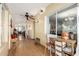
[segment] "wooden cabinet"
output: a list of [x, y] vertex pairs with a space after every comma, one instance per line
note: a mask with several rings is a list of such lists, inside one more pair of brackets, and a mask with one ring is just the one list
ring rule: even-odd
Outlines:
[[[73, 56], [74, 54], [74, 52], [76, 40], [72, 40], [68, 39], [66, 42], [62, 42], [62, 39], [60, 38], [50, 38], [49, 44], [50, 42], [50, 47], [49, 52], [50, 50], [50, 55], [51, 55], [55, 56], [53, 55], [58, 56]], [[63, 45], [63, 43], [64, 43], [64, 44]]]

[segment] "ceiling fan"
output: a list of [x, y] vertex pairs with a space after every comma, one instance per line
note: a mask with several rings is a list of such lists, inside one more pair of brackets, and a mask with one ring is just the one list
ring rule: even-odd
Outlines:
[[29, 15], [29, 14], [30, 13], [26, 12], [25, 16], [27, 20], [35, 20], [35, 17], [33, 15]]
[[35, 21], [35, 16], [31, 15], [30, 16], [28, 12], [27, 11], [25, 15], [19, 15], [25, 17], [26, 18], [26, 22], [31, 21], [37, 23], [40, 21], [36, 20]]

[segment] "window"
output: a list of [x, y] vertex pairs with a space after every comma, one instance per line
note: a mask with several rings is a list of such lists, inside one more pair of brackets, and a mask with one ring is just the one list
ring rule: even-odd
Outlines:
[[77, 7], [76, 6], [78, 5], [74, 5], [69, 7], [65, 9], [64, 9], [57, 13], [57, 32], [58, 34], [62, 32], [71, 32], [76, 33], [77, 32], [76, 28], [77, 30]]
[[49, 16], [49, 22], [50, 26], [47, 28], [50, 28], [50, 32], [49, 30], [50, 34], [61, 36], [61, 33], [64, 32], [72, 32], [76, 34], [77, 32], [76, 28], [77, 30], [77, 4], [73, 4], [73, 5], [63, 9], [59, 11], [56, 12], [58, 13], [55, 13]]

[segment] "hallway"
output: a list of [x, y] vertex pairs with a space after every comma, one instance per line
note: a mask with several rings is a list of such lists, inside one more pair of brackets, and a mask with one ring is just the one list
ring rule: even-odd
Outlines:
[[[79, 45], [79, 35], [78, 37], [79, 33], [79, 21], [77, 16], [79, 16], [79, 10], [77, 14], [77, 9], [79, 8], [78, 6], [79, 4], [73, 3], [66, 3], [68, 4], [64, 3], [65, 4], [59, 3], [54, 3], [56, 4], [52, 3], [1, 3], [0, 6], [0, 56], [8, 56], [6, 55], [11, 56], [74, 56], [79, 49], [77, 48]], [[39, 44], [34, 44], [37, 42]], [[24, 39], [25, 38], [27, 39]]]
[[[26, 40], [23, 39], [24, 40], [20, 40], [21, 39], [22, 39], [22, 37], [23, 36], [19, 36], [19, 39], [19, 41], [17, 43], [16, 53], [13, 55], [18, 56], [43, 56], [44, 54], [44, 47], [43, 47], [39, 45], [35, 45], [35, 41], [30, 39], [24, 39]], [[12, 53], [11, 53], [8, 55], [12, 55]], [[38, 52], [38, 53], [37, 54], [37, 52]]]

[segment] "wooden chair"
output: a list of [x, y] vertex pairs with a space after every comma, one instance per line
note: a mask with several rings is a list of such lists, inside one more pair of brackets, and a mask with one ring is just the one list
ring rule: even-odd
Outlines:
[[46, 55], [48, 48], [49, 50], [50, 57], [52, 54], [52, 48], [55, 48], [55, 42], [54, 38], [50, 38], [49, 42], [47, 42], [45, 48], [44, 55]]

